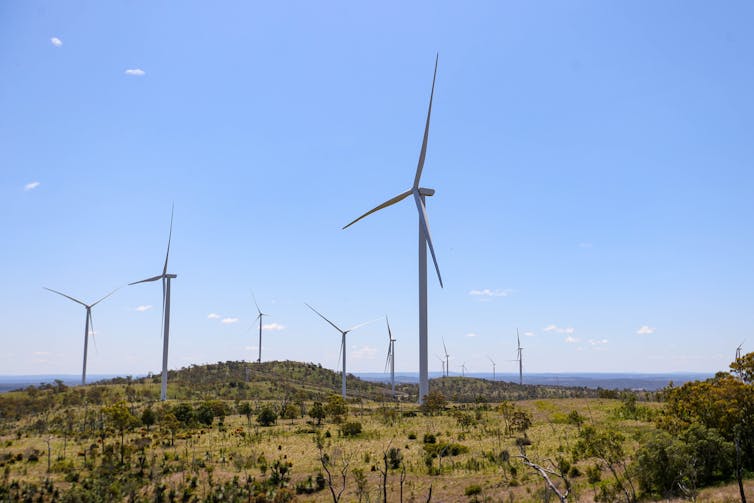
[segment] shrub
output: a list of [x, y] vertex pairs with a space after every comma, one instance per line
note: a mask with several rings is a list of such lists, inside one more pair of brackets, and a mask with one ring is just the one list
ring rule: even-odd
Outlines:
[[270, 426], [276, 422], [277, 418], [277, 414], [269, 407], [265, 406], [260, 412], [257, 417], [257, 421], [260, 425], [265, 426]]
[[345, 422], [341, 427], [341, 432], [345, 437], [356, 436], [360, 435], [362, 432], [362, 424], [359, 422]]
[[435, 444], [436, 442], [436, 438], [434, 434], [429, 433], [425, 433], [423, 437], [423, 443], [428, 444]]
[[408, 433], [408, 439], [410, 440], [414, 440], [418, 437], [417, 436], [415, 432], [412, 432]]
[[481, 494], [482, 490], [482, 487], [478, 484], [473, 484], [471, 485], [466, 487], [463, 493], [467, 496], [473, 496]]

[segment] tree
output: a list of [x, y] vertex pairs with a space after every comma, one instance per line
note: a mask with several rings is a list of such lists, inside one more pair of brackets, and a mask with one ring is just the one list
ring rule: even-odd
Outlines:
[[259, 424], [263, 426], [270, 426], [276, 423], [277, 419], [277, 414], [273, 411], [271, 407], [265, 406], [261, 410], [256, 419]]
[[147, 407], [142, 413], [141, 417], [141, 421], [146, 427], [149, 432], [150, 427], [155, 423], [156, 419], [155, 413], [151, 407]]
[[447, 405], [447, 401], [444, 395], [438, 389], [430, 392], [424, 397], [424, 401], [421, 406], [422, 412], [428, 415], [433, 415], [442, 411]]
[[120, 401], [112, 405], [102, 409], [104, 413], [112, 424], [114, 428], [120, 432], [121, 441], [120, 450], [120, 461], [123, 465], [124, 455], [124, 436], [125, 430], [130, 429], [138, 424], [138, 420], [130, 411], [125, 401]]
[[309, 416], [317, 420], [317, 425], [320, 426], [322, 419], [326, 418], [326, 413], [325, 408], [321, 402], [314, 402], [310, 411], [309, 412]]
[[347, 415], [348, 411], [346, 403], [342, 396], [334, 394], [331, 394], [328, 398], [325, 408], [327, 415], [331, 417], [334, 422], [342, 422]]
[[247, 419], [247, 422], [250, 426], [251, 417], [253, 410], [250, 403], [248, 402], [244, 402], [239, 405], [238, 410], [239, 414], [244, 415], [245, 415]]
[[626, 503], [632, 503], [636, 501], [636, 493], [631, 477], [631, 472], [627, 464], [623, 445], [625, 438], [621, 433], [611, 430], [599, 431], [593, 426], [585, 426], [581, 431], [577, 442], [573, 450], [574, 461], [580, 458], [595, 458], [612, 474], [615, 487], [624, 496]]
[[300, 408], [294, 404], [289, 402], [284, 408], [281, 415], [285, 419], [291, 420], [292, 425], [293, 420], [297, 418], [299, 414]]
[[160, 426], [166, 431], [170, 432], [170, 446], [174, 446], [174, 441], [175, 433], [178, 429], [180, 427], [181, 423], [177, 418], [174, 413], [170, 412], [166, 412], [160, 419]]

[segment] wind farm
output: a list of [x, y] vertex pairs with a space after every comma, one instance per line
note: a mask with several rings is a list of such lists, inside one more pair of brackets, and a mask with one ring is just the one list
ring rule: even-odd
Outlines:
[[298, 501], [715, 502], [754, 501], [754, 355], [747, 346], [753, 319], [751, 116], [751, 7], [737, 0], [721, 9], [697, 2], [679, 7], [668, 3], [530, 5], [524, 2], [453, 4], [253, 4], [233, 1], [219, 5], [186, 4], [176, 11], [145, 3], [13, 3], [0, 16], [5, 38], [0, 147], [0, 225], [3, 229], [0, 354], [0, 501]]

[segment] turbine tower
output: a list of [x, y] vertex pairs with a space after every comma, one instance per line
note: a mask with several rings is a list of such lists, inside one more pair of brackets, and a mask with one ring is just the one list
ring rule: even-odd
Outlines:
[[460, 366], [462, 373], [462, 377], [465, 377], [465, 371], [466, 369], [465, 362], [460, 365]]
[[346, 399], [346, 335], [350, 332], [375, 321], [373, 320], [359, 324], [344, 331], [307, 303], [304, 304], [335, 328], [342, 335], [340, 352], [342, 355], [342, 360], [343, 364], [342, 369], [342, 397]]
[[742, 341], [742, 342], [736, 349], [736, 355], [735, 359], [737, 360], [741, 358], [742, 351], [742, 347], [745, 342], [746, 341]]
[[445, 366], [446, 376], [449, 376], [449, 355], [445, 344], [444, 337], [442, 339], [445, 357]]
[[525, 349], [520, 346], [520, 341], [519, 332], [517, 328], [517, 359], [519, 366], [519, 384], [521, 385], [523, 384], [522, 371], [522, 350]]
[[174, 207], [172, 207], [171, 214], [169, 236], [166, 255], [163, 269], [161, 274], [153, 277], [131, 283], [129, 285], [156, 281], [161, 279], [163, 290], [163, 349], [162, 364], [161, 387], [161, 401], [167, 400], [168, 360], [169, 335], [170, 317], [170, 304], [171, 280], [176, 278], [177, 274], [171, 274], [167, 272], [170, 247], [172, 236], [173, 217]]
[[445, 371], [446, 373], [445, 364], [445, 360], [438, 355], [435, 355], [437, 359], [441, 362], [442, 370], [442, 377], [445, 377]]
[[426, 250], [428, 245], [431, 253], [437, 275], [441, 288], [443, 284], [431, 237], [425, 202], [425, 197], [431, 196], [435, 193], [434, 189], [424, 188], [419, 186], [426, 156], [433, 97], [437, 69], [438, 57], [436, 57], [432, 86], [427, 115], [421, 150], [412, 187], [408, 190], [392, 198], [367, 212], [343, 227], [345, 229], [369, 215], [382, 209], [397, 203], [412, 195], [418, 210], [419, 220], [419, 238], [418, 242], [419, 268], [419, 403], [423, 402], [424, 397], [428, 392], [428, 329], [427, 306], [427, 261]]
[[496, 364], [491, 357], [488, 356], [488, 358], [492, 364], [493, 370], [493, 381], [497, 380], [496, 379]]
[[67, 298], [83, 306], [86, 311], [85, 321], [84, 344], [82, 379], [81, 384], [85, 386], [86, 382], [87, 354], [88, 354], [88, 336], [91, 334], [94, 339], [93, 319], [92, 318], [91, 309], [96, 305], [113, 294], [117, 289], [112, 291], [92, 304], [87, 304], [64, 293], [45, 287], [43, 287], [47, 290]]
[[270, 316], [266, 313], [262, 313], [260, 309], [255, 297], [252, 292], [252, 296], [258, 313], [258, 315], [255, 321], [258, 321], [259, 329], [258, 357], [257, 363], [261, 363], [262, 334], [263, 316]]
[[395, 389], [394, 354], [394, 342], [397, 340], [392, 337], [392, 335], [387, 316], [385, 316], [389, 339], [389, 344], [387, 356], [386, 361], [385, 369], [387, 369], [389, 364], [390, 369], [391, 381], [391, 387], [392, 397], [395, 398]]

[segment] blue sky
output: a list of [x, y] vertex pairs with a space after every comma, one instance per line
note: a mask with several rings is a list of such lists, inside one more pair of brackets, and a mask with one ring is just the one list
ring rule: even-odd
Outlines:
[[[161, 272], [172, 201], [176, 206], [170, 269], [174, 273], [170, 366], [257, 357], [252, 290], [267, 313], [263, 358], [313, 361], [335, 368], [340, 336], [304, 306], [307, 301], [336, 322], [350, 326], [388, 313], [396, 339], [396, 368], [417, 371], [417, 216], [409, 199], [342, 231], [340, 227], [372, 207], [410, 187], [416, 167], [436, 51], [439, 65], [428, 153], [422, 183], [438, 191], [427, 203], [444, 289], [430, 276], [430, 369], [439, 371], [443, 336], [452, 356], [452, 370], [490, 371], [487, 355], [498, 361], [498, 372], [514, 371], [516, 327], [521, 330], [525, 370], [541, 372], [614, 371], [713, 371], [726, 368], [741, 340], [754, 344], [754, 263], [754, 169], [754, 62], [751, 3], [667, 2], [268, 2], [14, 2], [0, 3], [0, 261], [1, 373], [80, 373], [84, 309], [41, 288], [46, 285], [90, 302], [118, 286]], [[159, 370], [161, 358], [159, 283], [124, 288], [93, 310], [97, 348], [90, 351], [89, 373], [142, 373]], [[383, 323], [375, 323], [348, 336], [350, 371], [381, 371], [388, 342]]]

